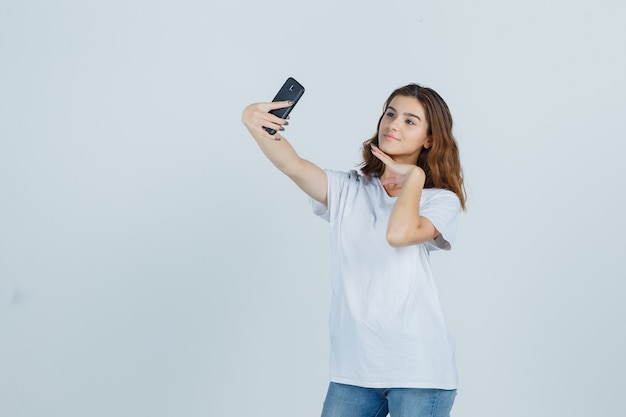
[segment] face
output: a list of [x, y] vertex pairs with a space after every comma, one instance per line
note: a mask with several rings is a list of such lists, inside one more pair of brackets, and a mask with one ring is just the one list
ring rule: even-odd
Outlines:
[[396, 96], [392, 100], [384, 113], [379, 126], [378, 146], [385, 153], [390, 156], [397, 162], [415, 164], [422, 149], [432, 147], [432, 137], [428, 135], [428, 124], [426, 120], [424, 108], [420, 101], [413, 97], [405, 96]]

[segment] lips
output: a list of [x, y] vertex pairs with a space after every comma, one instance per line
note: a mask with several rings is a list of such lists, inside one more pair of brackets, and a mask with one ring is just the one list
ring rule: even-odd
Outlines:
[[394, 136], [390, 134], [384, 134], [383, 137], [388, 141], [399, 141], [399, 139]]

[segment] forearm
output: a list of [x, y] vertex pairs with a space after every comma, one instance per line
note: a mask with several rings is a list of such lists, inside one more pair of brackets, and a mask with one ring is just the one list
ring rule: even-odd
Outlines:
[[268, 113], [267, 109], [262, 108], [262, 104], [254, 104], [247, 107], [244, 111], [242, 117], [242, 121], [249, 132], [268, 159], [280, 170], [288, 175], [300, 161], [300, 158], [288, 141], [278, 133], [271, 135], [265, 130], [263, 126], [270, 126], [276, 130], [283, 130], [282, 125], [287, 122]]
[[393, 247], [405, 246], [418, 243], [432, 239], [434, 232], [434, 228], [431, 223], [421, 216], [419, 211], [421, 198], [425, 179], [423, 171], [416, 169], [409, 172], [404, 183], [392, 210], [388, 224], [387, 231], [387, 240]]
[[251, 133], [257, 144], [263, 153], [270, 161], [274, 165], [282, 172], [291, 177], [297, 166], [302, 160], [290, 143], [283, 137], [277, 133], [274, 135], [274, 139], [263, 136], [251, 131]]

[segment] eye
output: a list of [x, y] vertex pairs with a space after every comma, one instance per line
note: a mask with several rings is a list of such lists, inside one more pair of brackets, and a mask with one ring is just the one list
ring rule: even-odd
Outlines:
[[385, 114], [385, 116], [392, 118], [396, 115], [391, 111], [387, 111]]
[[407, 124], [412, 126], [416, 124], [412, 121], [413, 120], [408, 119], [406, 121]]

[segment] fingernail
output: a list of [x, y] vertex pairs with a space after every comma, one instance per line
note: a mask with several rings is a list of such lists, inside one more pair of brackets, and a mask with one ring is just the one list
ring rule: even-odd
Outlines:
[[289, 123], [287, 120], [284, 124], [285, 126], [288, 125], [289, 125]]
[[288, 102], [289, 105], [293, 105], [295, 102], [291, 100], [289, 101]]
[[285, 129], [285, 128], [281, 126], [279, 130], [282, 131], [286, 130]]

